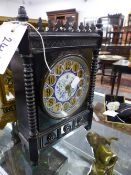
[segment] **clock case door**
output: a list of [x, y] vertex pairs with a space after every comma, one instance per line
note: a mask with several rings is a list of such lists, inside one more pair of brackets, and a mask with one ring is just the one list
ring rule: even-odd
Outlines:
[[89, 33], [67, 32], [45, 32], [41, 33], [45, 44], [47, 61], [50, 67], [54, 64], [61, 58], [69, 54], [74, 55], [79, 55], [84, 58], [90, 71], [90, 81], [88, 93], [86, 98], [81, 107], [68, 118], [62, 119], [57, 120], [50, 117], [47, 112], [43, 110], [42, 105], [42, 99], [41, 94], [42, 90], [43, 78], [47, 73], [47, 68], [44, 61], [43, 54], [42, 45], [39, 36], [35, 33], [27, 30], [19, 46], [19, 53], [20, 54], [16, 53], [11, 62], [11, 68], [13, 72], [14, 78], [14, 82], [16, 102], [17, 119], [18, 123], [19, 135], [23, 144], [28, 148], [30, 155], [30, 160], [34, 162], [38, 162], [38, 151], [51, 145], [66, 134], [82, 125], [84, 125], [86, 129], [90, 129], [91, 127], [93, 111], [92, 105], [95, 83], [95, 79], [97, 63], [97, 59], [99, 48], [100, 48], [101, 38], [98, 34], [93, 32]]
[[[83, 103], [78, 110], [77, 110], [72, 114], [65, 118], [61, 119], [57, 119], [50, 116], [46, 111], [43, 106], [42, 97], [43, 83], [46, 77], [49, 72], [44, 62], [43, 61], [43, 54], [41, 53], [37, 54], [34, 54], [33, 63], [34, 66], [35, 64], [34, 70], [34, 74], [36, 75], [35, 79], [36, 95], [36, 99], [38, 115], [38, 124], [39, 132], [43, 132], [49, 128], [59, 128], [62, 126], [63, 126], [75, 118], [74, 116], [79, 113], [85, 110], [85, 116], [88, 115], [89, 111], [87, 111], [87, 103], [88, 93], [86, 94], [86, 98]], [[49, 52], [46, 54], [49, 65], [51, 68], [53, 64], [54, 65], [64, 57], [70, 54], [70, 56], [74, 55], [79, 55], [83, 57], [87, 65], [89, 70], [90, 70], [92, 58], [92, 49], [88, 49], [84, 48], [86, 49], [72, 49], [62, 50]], [[88, 125], [89, 117], [90, 116], [88, 116], [83, 119], [83, 124], [81, 120], [81, 125]], [[80, 124], [80, 123], [73, 126], [77, 128]], [[85, 54], [81, 54], [85, 52], [89, 54], [83, 55]], [[72, 129], [72, 123], [71, 125], [71, 131]]]

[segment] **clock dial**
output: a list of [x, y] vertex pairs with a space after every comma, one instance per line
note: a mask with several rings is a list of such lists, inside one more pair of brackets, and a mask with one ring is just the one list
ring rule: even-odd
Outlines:
[[78, 72], [80, 68], [80, 64], [78, 62], [74, 62], [74, 63], [72, 67], [73, 72]]
[[44, 108], [51, 117], [56, 118], [64, 118], [70, 116], [82, 105], [86, 98], [89, 86], [89, 72], [87, 64], [81, 56], [73, 55], [67, 55], [53, 66], [52, 68], [52, 72], [48, 73], [47, 77], [44, 81], [43, 88], [43, 106]]
[[47, 102], [47, 106], [50, 107], [52, 107], [54, 104], [55, 106], [56, 100], [53, 96], [53, 98], [49, 98]]
[[45, 88], [43, 92], [43, 96], [48, 98], [52, 96], [54, 91], [52, 87], [47, 87], [49, 88]]
[[57, 64], [53, 69], [55, 75], [61, 75], [63, 71], [63, 67], [62, 64]]
[[62, 104], [59, 102], [57, 103], [53, 106], [53, 111], [56, 113], [61, 111], [62, 109]]
[[56, 81], [56, 76], [54, 75], [49, 75], [46, 82], [48, 85], [53, 85]]
[[78, 77], [81, 78], [82, 78], [84, 73], [83, 69], [80, 69], [77, 74]]
[[77, 94], [77, 95], [79, 98], [82, 94], [82, 89], [78, 89]]
[[84, 84], [84, 79], [81, 79], [78, 85], [80, 87], [82, 87]]
[[77, 102], [77, 98], [75, 97], [71, 97], [70, 102], [72, 106], [76, 104]]
[[63, 111], [64, 111], [68, 110], [71, 104], [69, 102], [65, 102], [63, 105]]
[[69, 70], [70, 70], [72, 65], [72, 61], [68, 60], [66, 61], [65, 61], [64, 65], [64, 69], [68, 71]]
[[75, 94], [76, 90], [77, 87], [73, 88], [71, 88], [71, 84], [75, 78], [75, 74], [74, 74], [70, 72], [66, 73], [64, 73], [58, 80], [55, 87], [55, 95], [58, 100], [62, 102], [65, 102], [69, 100], [71, 96], [73, 96]]

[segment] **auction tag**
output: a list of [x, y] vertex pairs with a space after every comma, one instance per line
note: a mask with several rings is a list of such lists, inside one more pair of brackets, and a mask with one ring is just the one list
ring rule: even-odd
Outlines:
[[0, 74], [4, 74], [5, 71], [8, 65], [16, 50], [26, 30], [27, 26], [28, 25], [25, 25], [19, 22], [4, 22], [0, 27]]
[[75, 89], [77, 86], [80, 80], [80, 78], [76, 76], [74, 80], [72, 81], [71, 86], [71, 87]]
[[8, 175], [2, 167], [0, 165], [0, 175]]

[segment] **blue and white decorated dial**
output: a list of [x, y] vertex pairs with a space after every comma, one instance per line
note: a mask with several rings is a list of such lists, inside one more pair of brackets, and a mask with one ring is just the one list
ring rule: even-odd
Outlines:
[[74, 81], [76, 76], [75, 75], [74, 73], [68, 72], [66, 73], [64, 73], [58, 80], [55, 87], [55, 95], [58, 100], [62, 102], [68, 101], [71, 97], [72, 96], [74, 95], [77, 89], [77, 87], [76, 85], [73, 89], [71, 86], [72, 82]]
[[43, 93], [43, 104], [45, 109], [49, 114], [51, 117], [58, 118], [64, 118], [70, 116], [82, 105], [86, 98], [89, 86], [89, 72], [88, 67], [84, 60], [81, 56], [73, 55], [67, 55], [67, 56], [52, 67], [52, 73], [47, 75], [47, 77], [45, 81], [44, 80]]

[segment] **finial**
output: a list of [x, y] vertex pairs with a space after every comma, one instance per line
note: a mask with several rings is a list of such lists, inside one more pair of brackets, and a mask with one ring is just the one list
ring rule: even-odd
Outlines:
[[62, 31], [62, 29], [61, 25], [60, 20], [57, 20], [57, 22], [55, 26], [55, 31], [60, 32]]
[[74, 33], [75, 32], [77, 31], [77, 25], [75, 21], [72, 27]]
[[38, 31], [42, 31], [42, 18], [40, 17], [38, 18], [37, 27]]
[[87, 32], [91, 31], [90, 30], [89, 23], [86, 23], [85, 30]]
[[96, 26], [97, 28], [97, 33], [100, 35], [101, 39], [98, 44], [99, 46], [100, 49], [102, 42], [103, 34], [102, 25], [103, 27], [102, 23], [102, 19], [100, 18], [98, 18]]
[[95, 32], [96, 28], [96, 26], [92, 23], [90, 27], [91, 31], [94, 32]]
[[80, 32], [85, 32], [85, 28], [84, 27], [83, 22], [81, 22], [79, 28]]
[[53, 22], [50, 18], [48, 21], [48, 32], [53, 32], [54, 30]]
[[18, 10], [18, 14], [17, 19], [19, 21], [28, 21], [28, 17], [24, 6], [20, 6]]

